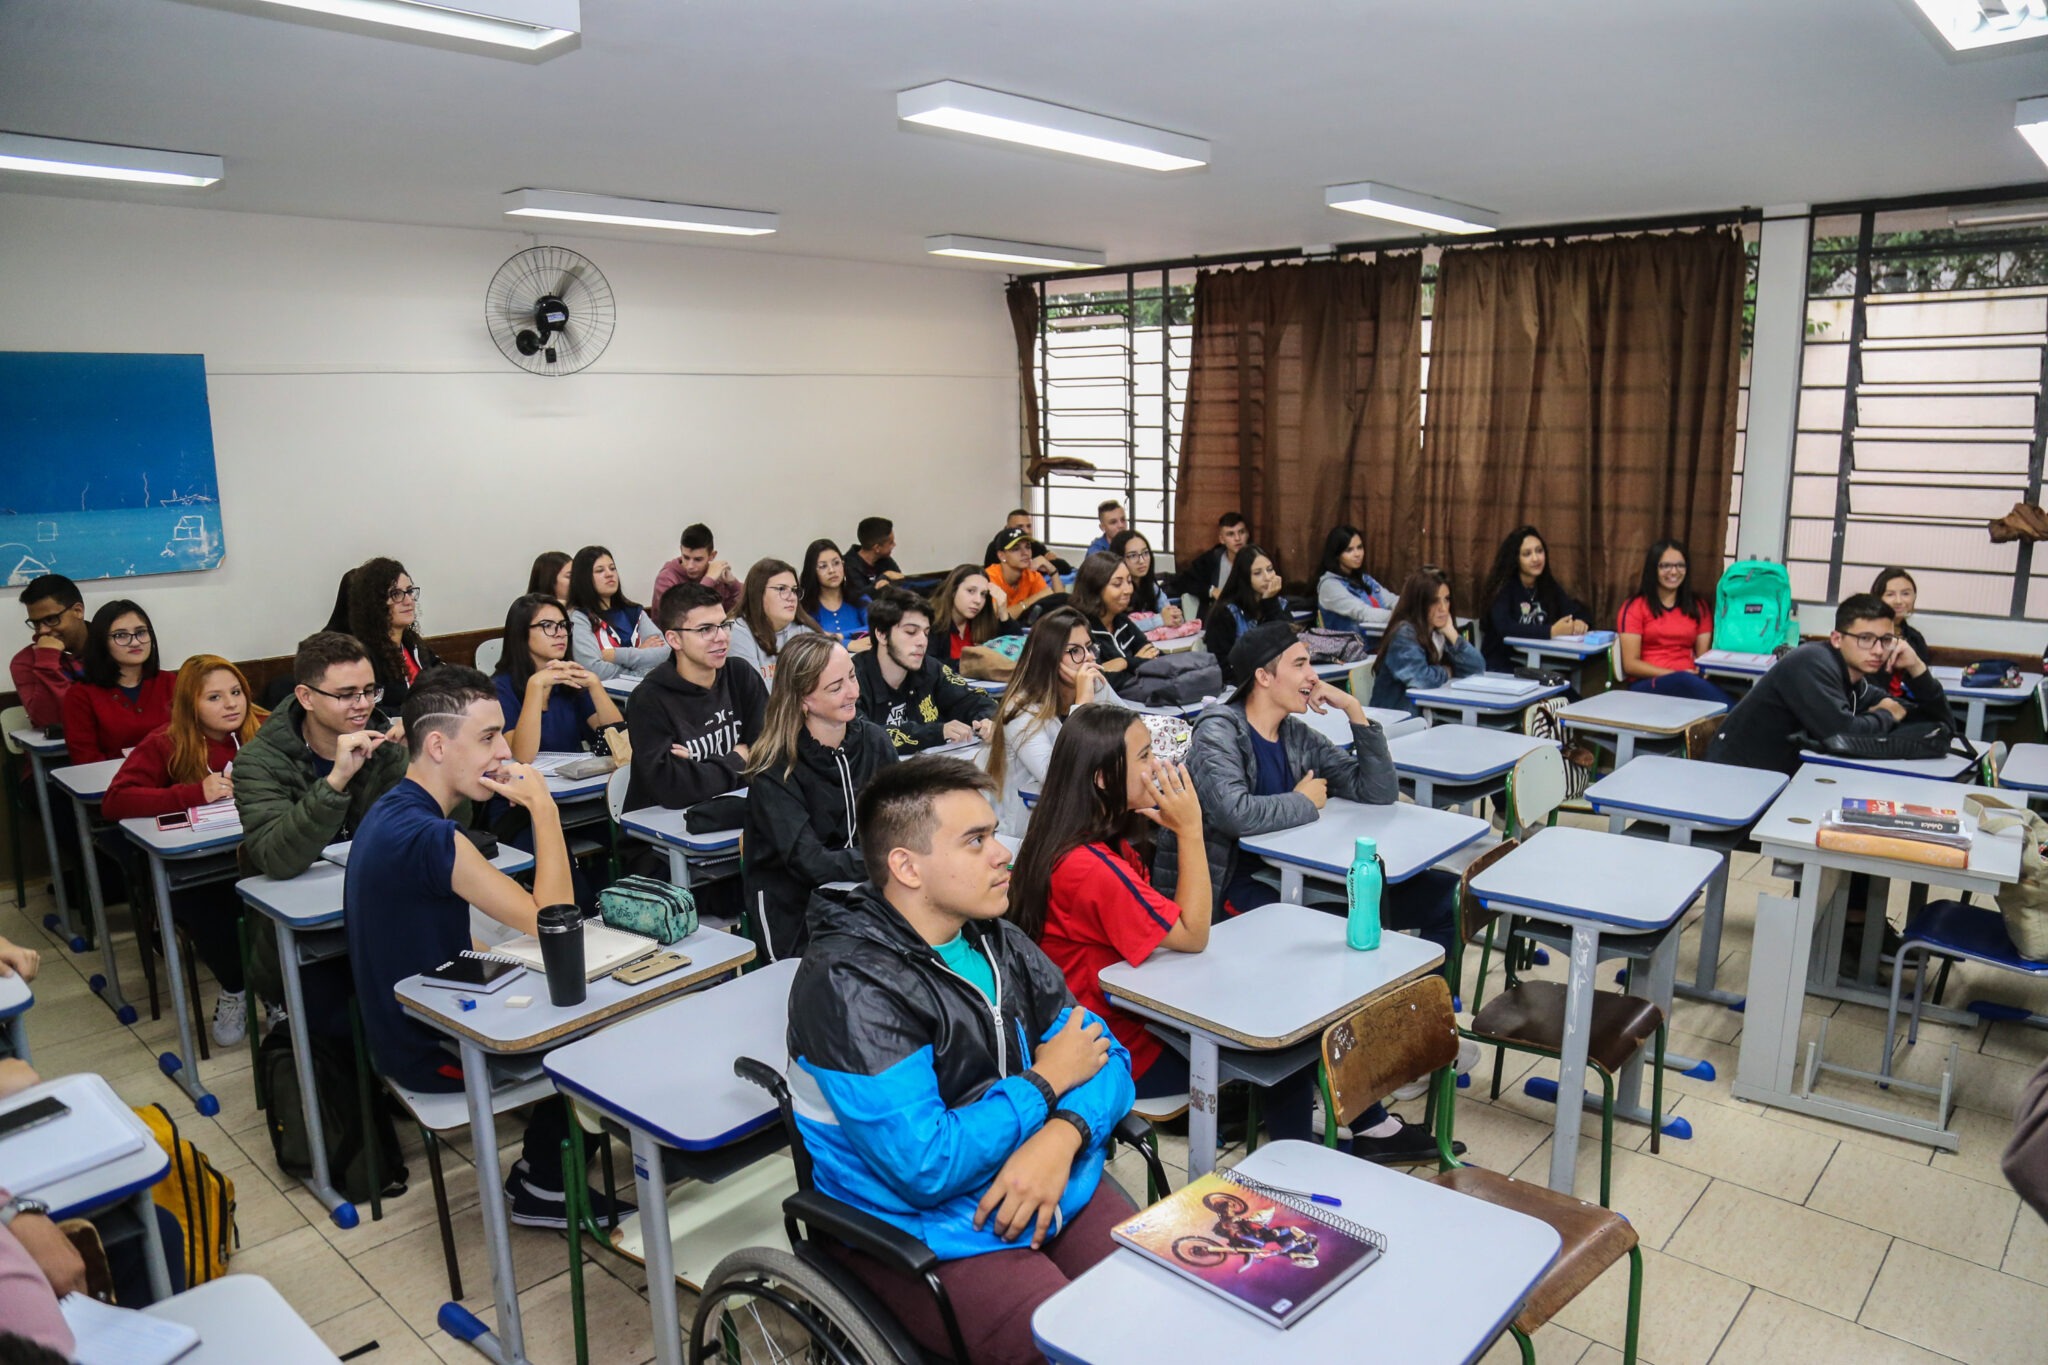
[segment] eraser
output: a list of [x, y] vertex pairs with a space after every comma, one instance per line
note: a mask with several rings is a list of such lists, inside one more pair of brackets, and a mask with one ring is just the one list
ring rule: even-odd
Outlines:
[[463, 1011], [474, 1011], [477, 1007], [477, 1002], [473, 999], [465, 997], [459, 997], [458, 1002], [459, 1008]]
[[533, 1001], [533, 997], [529, 995], [513, 995], [506, 998], [506, 1004], [507, 1008], [523, 1009], [529, 1007]]

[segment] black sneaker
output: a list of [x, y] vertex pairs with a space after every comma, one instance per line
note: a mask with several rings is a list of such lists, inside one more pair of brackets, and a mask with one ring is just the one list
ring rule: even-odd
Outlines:
[[[1437, 1160], [1440, 1156], [1436, 1139], [1427, 1127], [1401, 1120], [1401, 1128], [1396, 1132], [1384, 1137], [1372, 1137], [1362, 1133], [1355, 1134], [1351, 1141], [1351, 1152], [1357, 1157], [1382, 1165], [1418, 1164]], [[1452, 1144], [1453, 1155], [1463, 1155], [1466, 1149], [1465, 1144], [1454, 1140]]]
[[[562, 1191], [543, 1188], [529, 1178], [526, 1163], [522, 1158], [505, 1181], [505, 1193], [510, 1205], [510, 1221], [521, 1226], [566, 1230], [568, 1224], [566, 1198]], [[588, 1190], [589, 1204], [594, 1216], [601, 1222], [612, 1222], [635, 1213], [635, 1207], [623, 1200], [613, 1204], [599, 1190]]]

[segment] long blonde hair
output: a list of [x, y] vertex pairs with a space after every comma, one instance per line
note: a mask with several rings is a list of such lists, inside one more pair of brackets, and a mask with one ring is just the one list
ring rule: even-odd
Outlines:
[[843, 648], [833, 637], [807, 632], [792, 639], [781, 652], [759, 736], [751, 750], [746, 772], [752, 777], [778, 767], [785, 777], [795, 764], [800, 735], [806, 730], [802, 702], [815, 688], [836, 651], [843, 653]]
[[217, 671], [228, 672], [243, 689], [246, 708], [244, 720], [233, 736], [239, 745], [251, 742], [267, 714], [255, 705], [253, 692], [241, 670], [227, 659], [204, 653], [185, 660], [175, 680], [168, 730], [171, 748], [166, 770], [173, 782], [182, 784], [203, 781], [210, 771], [207, 737], [198, 719], [197, 704], [209, 675]]

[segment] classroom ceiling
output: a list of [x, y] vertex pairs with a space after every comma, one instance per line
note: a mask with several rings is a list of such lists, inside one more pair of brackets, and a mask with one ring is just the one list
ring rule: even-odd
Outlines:
[[[2048, 92], [2048, 45], [2038, 42], [1956, 56], [1905, 0], [1743, 0], [1618, 4], [1611, 0], [1324, 0], [1320, 3], [1154, 0], [583, 0], [581, 45], [538, 64], [456, 49], [238, 0], [0, 0], [0, 130], [221, 154], [227, 179], [206, 192], [53, 184], [46, 178], [0, 172], [0, 189], [386, 222], [504, 229], [499, 195], [526, 186], [779, 211], [781, 232], [745, 242], [674, 233], [675, 240], [755, 251], [924, 264], [923, 237], [946, 232], [1100, 249], [1115, 263], [1408, 235], [1408, 230], [1323, 208], [1324, 185], [1371, 179], [1496, 210], [1507, 227], [1941, 191], [2048, 179], [2012, 125], [2015, 100]], [[942, 78], [993, 87], [1210, 139], [1212, 165], [1165, 176], [897, 126], [895, 92]]]

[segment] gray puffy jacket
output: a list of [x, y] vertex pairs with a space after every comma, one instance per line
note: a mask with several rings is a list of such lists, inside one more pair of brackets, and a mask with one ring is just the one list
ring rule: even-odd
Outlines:
[[[1255, 795], [1256, 764], [1251, 727], [1242, 704], [1224, 703], [1208, 708], [1196, 719], [1187, 761], [1202, 811], [1205, 845], [1215, 906], [1219, 910], [1236, 866], [1239, 838], [1312, 823], [1319, 815], [1309, 797], [1294, 791], [1272, 796]], [[1296, 716], [1287, 718], [1279, 731], [1290, 769], [1298, 781], [1312, 770], [1328, 783], [1328, 795], [1368, 804], [1389, 805], [1399, 800], [1399, 788], [1384, 729], [1372, 723], [1352, 726], [1357, 756], [1337, 747]], [[1169, 831], [1162, 831], [1157, 842], [1152, 881], [1161, 893], [1171, 898], [1178, 881], [1177, 838]]]

